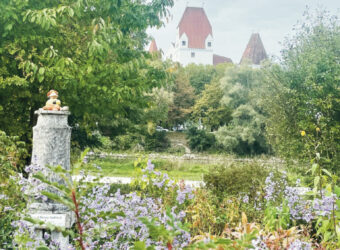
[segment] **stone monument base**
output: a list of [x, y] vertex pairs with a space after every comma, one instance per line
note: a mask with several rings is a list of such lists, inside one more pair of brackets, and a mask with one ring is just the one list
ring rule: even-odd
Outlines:
[[[61, 204], [49, 203], [42, 203], [36, 202], [28, 205], [28, 215], [32, 217], [33, 219], [43, 221], [45, 224], [39, 225], [35, 225], [35, 231], [39, 238], [43, 238], [43, 231], [47, 228], [46, 224], [51, 224], [57, 227], [60, 227], [64, 229], [71, 228], [75, 220], [74, 213], [65, 206]], [[55, 230], [51, 232], [51, 239], [59, 243], [60, 249], [68, 249], [69, 245], [69, 236], [63, 236], [61, 232]]]

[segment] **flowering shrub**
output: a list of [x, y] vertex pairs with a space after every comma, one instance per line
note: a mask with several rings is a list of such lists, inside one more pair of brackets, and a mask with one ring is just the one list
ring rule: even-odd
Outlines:
[[[60, 228], [50, 224], [45, 225], [46, 229], [42, 238], [35, 230], [35, 225], [43, 223], [28, 217], [11, 224], [18, 228], [14, 236], [16, 247], [21, 248], [59, 249], [58, 243], [52, 240], [51, 231], [55, 230], [60, 231], [71, 238], [70, 249], [78, 248], [85, 249], [145, 249], [149, 248], [162, 249], [242, 249], [246, 248], [265, 249], [310, 249], [318, 245], [311, 236], [314, 228], [324, 247], [332, 249], [339, 246], [338, 233], [340, 223], [338, 218], [340, 189], [335, 184], [329, 185], [324, 181], [321, 192], [317, 187], [316, 191], [301, 187], [299, 182], [289, 186], [285, 172], [273, 172], [262, 178], [258, 185], [256, 191], [245, 189], [230, 194], [202, 188], [193, 190], [182, 182], [176, 183], [167, 174], [157, 171], [151, 161], [141, 160], [136, 162], [137, 176], [131, 185], [132, 192], [122, 194], [119, 189], [112, 192], [112, 186], [85, 182], [86, 176], [81, 170], [87, 162], [82, 159], [74, 167], [74, 171], [84, 176], [80, 181], [70, 182], [68, 173], [59, 166], [42, 168], [34, 163], [24, 169], [30, 173], [30, 179], [20, 179], [21, 191], [34, 200], [43, 201], [52, 200], [65, 205], [75, 214], [76, 220], [73, 228], [69, 229]], [[50, 181], [57, 176], [65, 181], [65, 187]], [[250, 213], [252, 222], [248, 222], [246, 213]], [[0, 198], [6, 200], [8, 196], [2, 195]]]
[[[146, 175], [141, 178], [140, 184], [145, 183], [148, 190], [154, 192], [145, 192], [141, 196], [135, 192], [123, 195], [118, 191], [114, 194], [110, 193], [110, 186], [96, 183], [86, 183], [82, 180], [72, 183], [67, 181], [67, 172], [60, 167], [42, 168], [33, 164], [25, 168], [32, 176], [28, 179], [22, 179], [23, 189], [27, 194], [34, 195], [35, 200], [54, 200], [68, 206], [74, 212], [77, 219], [75, 230], [68, 230], [61, 228], [56, 228], [65, 234], [70, 235], [73, 240], [71, 246], [78, 246], [83, 249], [128, 249], [138, 245], [143, 244], [147, 247], [151, 246], [161, 249], [172, 247], [180, 249], [190, 244], [190, 236], [182, 222], [186, 213], [175, 206], [167, 209], [161, 197], [156, 198], [151, 196], [166, 190], [172, 190], [171, 202], [175, 202], [180, 206], [192, 199], [193, 195], [191, 189], [182, 184], [178, 186], [166, 175], [154, 171], [152, 163], [149, 161], [142, 171]], [[34, 223], [42, 223], [29, 217], [28, 221], [20, 220], [12, 225], [19, 227], [15, 239], [18, 247], [28, 248], [33, 247], [47, 247], [51, 249], [59, 247], [52, 241], [48, 235], [40, 239], [34, 228]], [[66, 187], [62, 188], [56, 183], [51, 183], [43, 176], [50, 171], [65, 179]], [[46, 224], [47, 229], [55, 231], [56, 227]]]
[[141, 160], [135, 164], [138, 173], [137, 178], [133, 181], [132, 185], [140, 188], [143, 191], [139, 193], [144, 196], [150, 196], [156, 198], [161, 198], [164, 207], [176, 207], [176, 210], [182, 209], [186, 207], [194, 197], [193, 191], [190, 186], [184, 184], [184, 182], [177, 183], [170, 178], [167, 173], [163, 173], [155, 170], [155, 166], [151, 162], [150, 160], [146, 161]]
[[24, 200], [20, 191], [20, 187], [18, 185], [18, 171], [22, 169], [24, 156], [25, 158], [27, 154], [24, 143], [20, 141], [18, 137], [8, 136], [2, 131], [0, 131], [0, 248], [8, 249], [12, 248], [13, 236], [13, 229], [11, 225], [11, 221], [19, 219], [18, 215], [25, 205]]
[[[307, 188], [299, 187], [299, 179], [297, 182], [295, 188], [287, 185], [281, 192], [273, 191], [278, 189], [279, 184], [272, 180], [272, 175], [270, 174], [266, 180], [267, 185], [265, 189], [267, 193], [265, 197], [267, 201], [265, 217], [265, 224], [272, 230], [285, 229], [292, 225], [303, 225], [307, 223], [315, 222], [315, 226], [317, 230], [317, 235], [322, 236], [323, 245], [331, 248], [335, 248], [339, 246], [340, 242], [340, 236], [336, 233], [340, 230], [339, 221], [340, 189], [334, 183], [333, 188], [329, 185], [327, 189], [324, 189], [320, 192], [314, 189], [314, 192]], [[310, 249], [309, 244], [305, 245], [298, 241], [293, 244], [304, 246], [300, 249]], [[275, 206], [275, 204], [281, 203], [281, 206]]]

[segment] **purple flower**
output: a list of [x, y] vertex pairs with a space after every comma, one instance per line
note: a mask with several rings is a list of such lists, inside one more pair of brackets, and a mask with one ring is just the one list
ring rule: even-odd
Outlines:
[[333, 195], [327, 196], [323, 196], [323, 198], [321, 199], [314, 199], [313, 208], [318, 216], [330, 216], [334, 208], [335, 210], [337, 209], [337, 205], [335, 203], [337, 199], [336, 195], [334, 193]]
[[50, 238], [50, 234], [46, 232], [45, 231], [43, 236], [45, 240], [48, 240]]
[[290, 245], [288, 248], [288, 250], [311, 250], [312, 248], [312, 247], [311, 243], [307, 242], [300, 241], [298, 238], [297, 240], [296, 240], [291, 244]]
[[154, 170], [154, 164], [152, 164], [151, 160], [148, 160], [146, 170], [148, 170], [150, 172]]
[[249, 201], [249, 196], [247, 195], [245, 195], [242, 200], [244, 203], [248, 203]]

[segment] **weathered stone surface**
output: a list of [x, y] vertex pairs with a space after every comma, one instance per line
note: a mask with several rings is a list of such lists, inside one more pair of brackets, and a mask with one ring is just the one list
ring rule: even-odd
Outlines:
[[[32, 159], [32, 163], [44, 168], [42, 172], [49, 181], [53, 182], [57, 182], [60, 184], [65, 184], [65, 181], [57, 175], [52, 173], [49, 169], [45, 168], [47, 166], [60, 166], [67, 170], [70, 170], [70, 150], [71, 128], [68, 124], [67, 120], [70, 112], [66, 111], [52, 111], [40, 109], [34, 113], [38, 115], [37, 125], [33, 129], [33, 140]], [[50, 188], [46, 191], [57, 193], [54, 189]], [[53, 201], [49, 201], [47, 202], [54, 203]]]
[[[32, 164], [38, 165], [43, 168], [43, 173], [47, 179], [53, 182], [59, 182], [59, 184], [65, 184], [64, 180], [59, 177], [46, 168], [46, 166], [57, 166], [59, 165], [66, 170], [70, 170], [70, 150], [71, 128], [68, 124], [67, 120], [70, 112], [66, 111], [52, 111], [40, 109], [34, 113], [38, 115], [37, 125], [33, 129], [33, 137]], [[74, 222], [74, 214], [67, 206], [50, 200], [46, 201], [38, 200], [40, 201], [34, 200], [28, 205], [28, 214], [33, 218], [58, 226], [66, 228], [70, 228]], [[69, 245], [69, 238], [63, 236], [61, 232], [53, 231], [50, 238], [60, 244], [60, 249], [66, 249]], [[35, 227], [38, 234], [42, 236], [42, 230], [45, 226], [41, 226]]]
[[[59, 243], [59, 248], [62, 250], [70, 249], [69, 246], [69, 236], [63, 236], [61, 232], [54, 231], [52, 232], [51, 233], [51, 239], [54, 240], [54, 241]], [[72, 247], [71, 249], [73, 249]]]
[[56, 226], [66, 228], [67, 226], [70, 227], [67, 225], [68, 215], [66, 214], [62, 214], [44, 213], [34, 213], [30, 214], [33, 219], [36, 219], [44, 222], [45, 223], [50, 223]]
[[55, 166], [59, 165], [68, 171], [70, 168], [70, 149], [71, 127], [67, 123], [67, 119], [70, 112], [66, 111], [49, 111], [40, 109], [35, 112], [38, 116], [38, 120], [37, 124], [33, 129], [33, 140], [32, 161], [40, 166], [47, 166], [45, 165]]

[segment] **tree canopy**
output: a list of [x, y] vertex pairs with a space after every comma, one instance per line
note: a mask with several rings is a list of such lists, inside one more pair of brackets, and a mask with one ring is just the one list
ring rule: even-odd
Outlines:
[[253, 154], [266, 153], [268, 150], [268, 145], [265, 136], [265, 117], [262, 110], [257, 104], [257, 102], [260, 97], [258, 93], [262, 86], [261, 75], [261, 71], [257, 69], [253, 69], [248, 66], [244, 65], [239, 67], [232, 67], [227, 69], [225, 76], [220, 82], [223, 92], [223, 96], [221, 100], [222, 105], [227, 106], [231, 111], [231, 122], [225, 126], [220, 127], [215, 134], [218, 142], [224, 146], [229, 152], [233, 152], [241, 154]]
[[[340, 123], [340, 52], [340, 26], [338, 17], [331, 17], [326, 13], [321, 11], [315, 15], [307, 13], [306, 20], [297, 30], [296, 35], [287, 41], [283, 51], [281, 65], [270, 65], [266, 71], [266, 93], [263, 104], [269, 115], [267, 122], [268, 135], [276, 151], [282, 155], [297, 157], [304, 156], [315, 157], [315, 148], [322, 156], [329, 159], [339, 157]], [[301, 131], [307, 134], [306, 138], [301, 138]]]
[[27, 141], [31, 138], [30, 132], [34, 121], [34, 111], [43, 106], [46, 99], [45, 95], [51, 89], [58, 89], [62, 105], [69, 105], [72, 113], [70, 121], [72, 126], [76, 124], [85, 129], [116, 127], [126, 119], [138, 119], [138, 110], [148, 106], [147, 100], [141, 97], [153, 88], [162, 84], [167, 77], [162, 63], [154, 63], [151, 59], [151, 55], [144, 51], [144, 47], [149, 40], [146, 31], [148, 27], [158, 27], [162, 25], [162, 19], [167, 13], [167, 8], [173, 5], [173, 0], [156, 0], [149, 2], [128, 0], [124, 1], [118, 0], [64, 0], [60, 1], [52, 0], [41, 1], [37, 0], [5, 0], [0, 2], [0, 59], [0, 129], [10, 134], [18, 135]]

